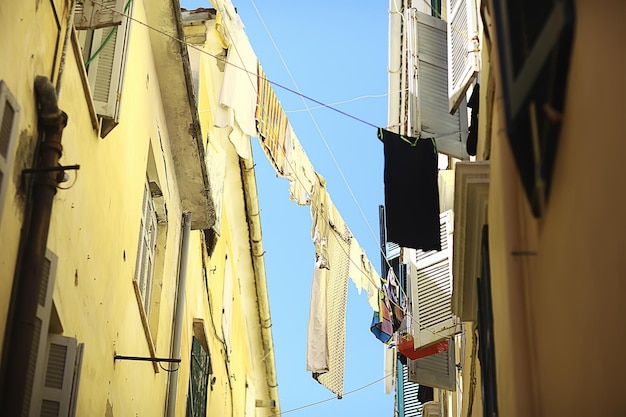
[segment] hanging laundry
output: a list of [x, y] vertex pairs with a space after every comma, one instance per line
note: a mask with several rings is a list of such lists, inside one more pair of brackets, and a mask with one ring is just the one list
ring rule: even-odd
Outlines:
[[301, 144], [290, 126], [290, 139], [287, 154], [287, 160], [284, 169], [284, 175], [288, 180], [290, 185], [289, 187], [290, 199], [301, 206], [310, 205], [316, 177], [314, 169]]
[[378, 311], [374, 311], [372, 322], [370, 326], [370, 329], [374, 336], [384, 343], [388, 343], [391, 339], [393, 335], [393, 328], [391, 312], [391, 306], [388, 299], [381, 290], [379, 293], [379, 307]]
[[477, 150], [478, 122], [479, 112], [479, 105], [480, 85], [477, 83], [474, 87], [472, 93], [468, 102], [467, 106], [472, 109], [468, 136], [466, 144], [466, 149], [468, 154], [475, 157]]
[[258, 134], [263, 148], [270, 161], [279, 175], [283, 176], [287, 162], [286, 156], [288, 151], [288, 136], [291, 131], [288, 120], [263, 69], [259, 62], [258, 67], [258, 91], [255, 116]]
[[374, 268], [356, 239], [353, 239], [350, 248], [351, 249], [350, 256], [349, 276], [355, 285], [359, 295], [364, 288], [367, 292], [368, 301], [373, 311], [379, 311], [379, 303], [378, 294], [380, 290], [380, 285], [381, 279], [377, 272]]
[[400, 135], [379, 127], [378, 136], [384, 144], [384, 186], [387, 234], [387, 241], [393, 242], [402, 247], [426, 250], [441, 250], [439, 212], [438, 169], [438, 156], [434, 139], [419, 139]]
[[343, 395], [346, 319], [348, 287], [348, 276], [352, 235], [327, 193], [324, 178], [318, 174], [311, 207], [312, 225], [312, 237], [315, 247], [316, 257], [312, 289], [308, 328], [307, 351], [307, 369], [317, 381], [339, 396]]
[[392, 323], [394, 333], [398, 331], [404, 319], [404, 312], [406, 307], [403, 303], [404, 297], [402, 296], [399, 284], [396, 278], [396, 273], [390, 267], [388, 274], [383, 290], [390, 302], [391, 307]]
[[257, 70], [258, 60], [244, 31], [243, 24], [234, 10], [225, 9], [225, 14], [218, 13], [219, 23], [216, 27], [221, 35], [222, 43], [228, 46], [227, 59], [227, 64], [224, 69], [224, 74], [217, 107], [214, 113], [214, 123], [216, 127], [231, 129], [228, 136], [239, 155], [243, 158], [249, 158], [248, 152], [250, 136], [256, 136], [255, 112], [257, 97]]

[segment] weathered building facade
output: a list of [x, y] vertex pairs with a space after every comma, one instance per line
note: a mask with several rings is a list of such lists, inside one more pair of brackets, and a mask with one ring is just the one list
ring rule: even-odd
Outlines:
[[2, 336], [2, 407], [8, 415], [137, 415], [142, 416], [267, 415], [279, 412], [257, 198], [252, 161], [239, 158], [228, 141], [222, 144], [223, 164], [212, 164], [215, 154], [206, 138], [218, 139], [198, 113], [198, 101], [215, 99], [203, 84], [195, 89], [178, 1], [86, 1], [48, 0], [39, 2], [6, 1], [0, 8], [2, 64], [0, 71], [1, 144], [0, 217], [0, 329]]

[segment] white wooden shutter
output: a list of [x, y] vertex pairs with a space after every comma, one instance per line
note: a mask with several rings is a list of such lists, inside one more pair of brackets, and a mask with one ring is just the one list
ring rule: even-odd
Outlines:
[[451, 312], [452, 278], [451, 264], [452, 260], [452, 210], [440, 214], [440, 227], [442, 250], [425, 252], [421, 250], [407, 249], [410, 253], [409, 268], [409, 274], [411, 297], [412, 327], [415, 349], [420, 348], [453, 336], [456, 332], [456, 318]]
[[85, 29], [94, 29], [117, 25], [121, 24], [124, 5], [127, 0], [78, 0], [75, 6], [74, 23], [75, 27], [80, 30]]
[[[120, 108], [127, 49], [130, 35], [130, 19], [123, 16], [120, 26], [112, 26], [94, 30], [92, 37], [87, 36], [86, 40], [92, 42], [85, 47], [89, 52], [87, 60], [87, 73], [96, 112], [103, 120], [102, 137], [106, 136], [109, 132], [119, 121]], [[130, 15], [130, 7], [125, 12]]]
[[50, 334], [48, 345], [48, 354], [46, 364], [46, 368], [42, 393], [39, 416], [44, 417], [53, 417], [68, 416], [72, 401], [72, 391], [75, 365], [77, 356], [77, 343], [76, 339], [55, 334]]
[[405, 39], [406, 60], [406, 89], [403, 107], [408, 125], [408, 135], [415, 137], [435, 137], [439, 152], [461, 159], [470, 159], [465, 147], [468, 126], [466, 105], [460, 106], [460, 110], [454, 114], [448, 112], [448, 61], [446, 41], [446, 23], [442, 20], [420, 12], [413, 8], [407, 10], [405, 20], [406, 34]]
[[454, 336], [448, 340], [448, 350], [440, 353], [415, 360], [408, 360], [409, 372], [409, 381], [431, 387], [443, 389], [450, 391], [456, 391], [456, 385], [455, 349], [454, 340]]
[[449, 0], [448, 34], [447, 38], [448, 44], [448, 60], [450, 67], [448, 75], [449, 109], [450, 113], [455, 113], [465, 96], [468, 87], [478, 74], [479, 64], [478, 22], [476, 4], [474, 0]]
[[41, 402], [44, 376], [45, 374], [45, 360], [47, 349], [47, 340], [50, 318], [52, 309], [54, 284], [56, 275], [57, 262], [57, 258], [55, 254], [48, 250], [43, 264], [42, 279], [39, 290], [35, 324], [35, 328], [32, 349], [30, 355], [30, 363], [27, 378], [27, 395], [30, 395], [30, 416], [34, 417], [39, 415], [38, 411]]
[[4, 205], [4, 197], [10, 177], [10, 173], [16, 141], [14, 140], [18, 131], [20, 111], [20, 107], [8, 88], [5, 82], [0, 79], [0, 216], [2, 213], [2, 208]]

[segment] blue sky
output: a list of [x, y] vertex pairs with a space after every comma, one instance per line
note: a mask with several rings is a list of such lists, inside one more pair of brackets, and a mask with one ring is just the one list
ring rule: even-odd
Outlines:
[[[383, 146], [376, 136], [375, 126], [386, 126], [387, 117], [388, 2], [345, 0], [337, 1], [233, 0], [254, 50], [270, 80], [353, 116], [349, 117], [307, 100], [307, 106], [317, 108], [307, 112], [301, 97], [279, 87], [273, 87], [296, 134], [317, 172], [325, 177], [330, 196], [354, 235], [380, 274], [380, 260], [378, 228], [378, 206], [384, 203], [383, 186]], [[333, 398], [333, 394], [315, 381], [305, 369], [307, 324], [314, 257], [311, 229], [310, 207], [303, 207], [290, 200], [287, 180], [276, 175], [254, 137], [252, 142], [256, 168], [266, 266], [281, 409], [284, 415], [297, 417], [342, 415], [373, 416], [393, 416], [393, 394], [385, 395], [383, 381], [368, 385], [384, 376], [383, 361], [384, 345], [373, 336], [369, 329], [372, 313], [365, 293], [358, 294], [353, 283], [349, 283], [344, 393], [366, 387], [337, 399], [306, 407], [310, 404]], [[211, 7], [209, 0], [181, 0], [181, 6], [186, 8]], [[297, 84], [292, 83], [289, 71]]]

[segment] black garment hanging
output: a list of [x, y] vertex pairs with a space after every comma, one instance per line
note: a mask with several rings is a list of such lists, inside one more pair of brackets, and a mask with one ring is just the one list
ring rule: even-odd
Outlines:
[[434, 400], [434, 388], [430, 387], [420, 384], [418, 388], [418, 401], [422, 404]]
[[378, 137], [384, 144], [384, 182], [387, 240], [396, 243], [402, 247], [426, 250], [441, 250], [439, 212], [438, 169], [438, 155], [434, 139], [423, 138], [421, 139], [404, 136], [379, 128]]
[[471, 108], [472, 110], [468, 136], [466, 144], [466, 148], [468, 155], [475, 156], [477, 152], [478, 119], [479, 117], [479, 95], [480, 85], [477, 83], [474, 87], [472, 93], [468, 102], [467, 106]]

